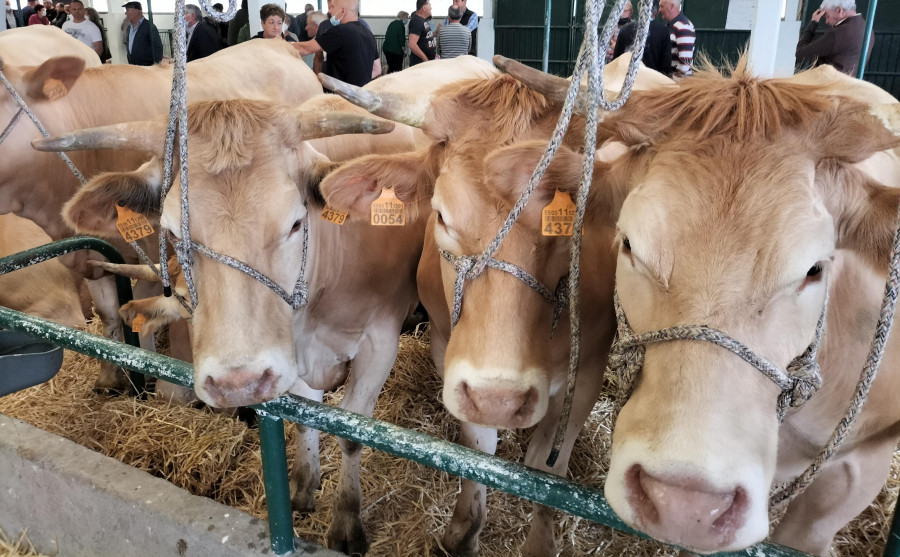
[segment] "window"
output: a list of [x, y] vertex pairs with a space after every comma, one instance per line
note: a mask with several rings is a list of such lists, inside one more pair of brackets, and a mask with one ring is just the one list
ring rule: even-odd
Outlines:
[[108, 13], [109, 11], [108, 4], [107, 0], [92, 0], [91, 6], [95, 9], [100, 13]]

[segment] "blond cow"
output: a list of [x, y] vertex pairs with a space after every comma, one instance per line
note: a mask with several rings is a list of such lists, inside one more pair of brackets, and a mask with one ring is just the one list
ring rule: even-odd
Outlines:
[[[113, 65], [85, 69], [85, 60], [76, 57], [65, 56], [52, 58], [35, 67], [6, 65], [0, 57], [0, 68], [51, 133], [58, 134], [83, 128], [124, 122], [167, 114], [172, 76], [172, 68]], [[296, 106], [322, 91], [313, 74], [290, 46], [276, 41], [252, 41], [188, 64], [188, 100], [245, 98], [277, 101]], [[80, 184], [56, 154], [33, 151], [30, 142], [41, 135], [27, 117], [23, 116], [0, 146], [0, 214], [11, 212], [34, 221], [54, 240], [70, 236], [74, 233], [60, 215], [63, 204], [75, 194]], [[104, 335], [114, 338], [122, 338], [114, 283], [111, 276], [100, 278], [100, 271], [86, 264], [88, 253], [79, 251], [60, 260], [91, 280], [89, 284], [96, 308], [104, 323]], [[101, 171], [132, 170], [148, 158], [144, 152], [99, 150], [87, 153], [74, 153], [71, 158], [88, 179]], [[102, 389], [120, 389], [126, 385], [124, 376], [109, 365], [104, 365], [95, 387]], [[19, 107], [5, 90], [0, 91], [0, 126], [5, 127]], [[125, 257], [134, 258], [133, 251], [117, 236], [115, 241]], [[152, 253], [157, 242], [148, 239], [143, 247]]]
[[[461, 315], [451, 335], [450, 314], [457, 274], [453, 264], [441, 258], [438, 248], [458, 256], [481, 253], [494, 237], [531, 176], [560, 114], [560, 105], [528, 89], [510, 76], [454, 84], [438, 91], [418, 114], [404, 109], [391, 114], [379, 109], [376, 113], [406, 121], [420, 121], [432, 144], [414, 156], [366, 156], [343, 166], [323, 180], [322, 190], [329, 204], [350, 210], [352, 216], [364, 218], [381, 182], [394, 183], [398, 197], [408, 202], [429, 200], [432, 208], [418, 274], [419, 293], [431, 319], [432, 355], [444, 375], [443, 402], [450, 412], [463, 421], [460, 443], [493, 454], [497, 443], [497, 428], [536, 427], [525, 458], [525, 464], [564, 476], [573, 443], [597, 398], [602, 382], [601, 372], [614, 329], [612, 298], [615, 257], [609, 248], [615, 232], [610, 219], [591, 215], [585, 223], [584, 250], [596, 255], [585, 259], [581, 272], [583, 305], [592, 309], [583, 313], [582, 336], [593, 340], [584, 344], [571, 417], [557, 463], [549, 468], [546, 463], [561, 412], [569, 357], [569, 328], [565, 310], [555, 334], [551, 336], [554, 306], [511, 274], [491, 269], [465, 285]], [[525, 210], [496, 254], [496, 258], [522, 267], [552, 292], [568, 273], [569, 238], [542, 236], [541, 209], [553, 199], [556, 189], [573, 196], [581, 176], [581, 156], [564, 148], [552, 164]], [[485, 518], [486, 487], [464, 479], [452, 520], [443, 537], [443, 546], [453, 555], [475, 554]], [[552, 510], [537, 505], [522, 555], [555, 555]], [[583, 121], [575, 120], [565, 142], [574, 150], [583, 143]], [[643, 68], [639, 86], [658, 84], [659, 74]], [[381, 106], [402, 106], [402, 99], [384, 99]], [[610, 67], [612, 77], [627, 58]]]
[[[238, 406], [270, 400], [288, 391], [321, 401], [323, 392], [347, 383], [341, 407], [369, 416], [396, 356], [400, 327], [417, 302], [415, 274], [424, 235], [425, 221], [414, 216], [427, 211], [427, 200], [407, 202], [406, 213], [413, 222], [404, 227], [371, 228], [367, 223], [334, 224], [320, 219], [323, 206], [317, 185], [338, 160], [369, 152], [404, 152], [415, 148], [416, 134], [403, 125], [389, 135], [361, 135], [316, 139], [337, 133], [391, 131], [394, 123], [378, 120], [336, 96], [312, 100], [298, 110], [248, 100], [191, 104], [189, 116], [189, 166], [192, 240], [253, 266], [290, 292], [301, 270], [303, 227], [310, 227], [305, 279], [309, 294], [307, 306], [294, 310], [264, 285], [238, 271], [195, 253], [193, 271], [199, 300], [192, 317], [196, 393], [212, 406]], [[133, 208], [152, 216], [171, 230], [180, 230], [179, 197], [169, 195], [163, 207], [153, 206], [160, 184], [157, 158], [133, 173], [110, 173], [93, 180], [66, 206], [65, 216], [77, 230], [107, 236], [114, 234], [114, 222], [107, 210], [119, 198]], [[334, 519], [328, 533], [328, 546], [353, 554], [365, 553], [368, 545], [360, 516], [359, 445], [341, 440], [343, 455]], [[300, 427], [298, 456], [292, 476], [293, 508], [304, 513], [314, 509], [314, 493], [319, 484], [318, 432]], [[495, 73], [489, 65], [471, 58], [425, 64], [408, 74], [419, 85], [430, 83], [425, 77], [441, 74], [440, 81]], [[49, 144], [79, 143], [83, 137], [104, 137], [103, 130], [88, 130]], [[170, 318], [182, 318], [178, 307], [169, 302]], [[341, 106], [355, 113], [332, 112]], [[394, 184], [382, 181], [378, 190]], [[135, 143], [144, 141], [139, 131]]]
[[[633, 331], [642, 333], [679, 325], [705, 325], [727, 333], [782, 369], [809, 346], [828, 294], [826, 329], [819, 357], [824, 382], [821, 391], [779, 424], [775, 408], [780, 389], [760, 372], [729, 351], [707, 342], [672, 341], [650, 344], [633, 393], [617, 419], [606, 494], [612, 507], [627, 523], [659, 539], [702, 553], [739, 550], [762, 540], [769, 532], [768, 503], [770, 486], [798, 477], [824, 446], [847, 407], [874, 334], [898, 204], [898, 167], [884, 174], [892, 183], [880, 184], [853, 165], [899, 144], [861, 101], [834, 95], [835, 87], [802, 84], [808, 77], [766, 80], [751, 77], [742, 64], [730, 78], [707, 72], [681, 82], [675, 91], [636, 93], [626, 108], [603, 121], [604, 136], [627, 145], [626, 155], [596, 169], [608, 187], [594, 190], [595, 205], [618, 219], [618, 259], [616, 283], [624, 312]], [[836, 532], [870, 503], [884, 483], [897, 442], [900, 414], [893, 396], [900, 384], [898, 343], [892, 339], [866, 408], [835, 458], [791, 505], [774, 531], [773, 540], [816, 554], [826, 554]]]

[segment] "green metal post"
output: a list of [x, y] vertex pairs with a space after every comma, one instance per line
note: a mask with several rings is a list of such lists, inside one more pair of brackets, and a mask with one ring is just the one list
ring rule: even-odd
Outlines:
[[552, 0], [545, 0], [545, 10], [544, 33], [543, 55], [542, 66], [543, 72], [547, 73], [549, 69], [550, 32], [551, 30], [551, 18]]
[[295, 550], [293, 533], [291, 504], [289, 488], [283, 420], [279, 417], [257, 409], [259, 425], [264, 482], [272, 551], [278, 555], [289, 554]]
[[897, 507], [895, 507], [891, 528], [889, 532], [884, 551], [884, 557], [900, 557], [900, 513], [897, 512]]
[[868, 58], [869, 44], [873, 28], [878, 0], [871, 0], [869, 8], [869, 12], [864, 35], [857, 74], [857, 79], [863, 79], [865, 68]]
[[[84, 236], [75, 236], [14, 254], [0, 259], [0, 275], [8, 273], [76, 251], [87, 249], [98, 252], [105, 257], [112, 263], [119, 264], [124, 264], [125, 260], [113, 245], [99, 238]], [[126, 277], [116, 275], [115, 278], [119, 307], [133, 300], [130, 280]], [[123, 324], [123, 338], [126, 343], [136, 347], [140, 347], [139, 336], [128, 326]], [[133, 373], [128, 375], [133, 388], [137, 394], [144, 392], [145, 378], [141, 373]]]

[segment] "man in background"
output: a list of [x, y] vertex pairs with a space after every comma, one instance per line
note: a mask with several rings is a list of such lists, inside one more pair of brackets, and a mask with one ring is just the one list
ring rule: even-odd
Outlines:
[[[461, 13], [460, 24], [467, 28], [470, 32], [471, 36], [471, 44], [468, 54], [477, 56], [477, 30], [479, 23], [479, 18], [475, 12], [467, 8], [467, 0], [453, 0], [452, 7], [461, 9]], [[449, 24], [449, 14], [442, 24], [438, 26], [437, 34], [439, 35], [441, 28], [445, 25]]]
[[312, 37], [307, 34], [306, 27], [308, 20], [308, 15], [315, 10], [312, 4], [307, 3], [304, 8], [304, 12], [295, 17], [292, 18], [288, 31], [293, 33], [297, 36], [299, 41], [309, 41]]
[[[659, 0], [653, 0], [653, 13], [642, 58], [644, 65], [665, 75], [672, 75], [672, 50], [669, 30], [667, 26], [656, 18], [659, 10]], [[620, 29], [614, 51], [614, 59], [627, 51], [634, 52], [634, 42], [637, 30], [637, 20], [631, 20]]]
[[326, 74], [345, 82], [361, 87], [381, 73], [380, 57], [374, 36], [359, 20], [359, 0], [333, 0], [330, 21], [331, 27], [324, 32], [324, 22], [320, 27], [315, 38], [305, 42], [294, 43], [295, 48], [303, 55], [324, 51], [327, 55]]
[[695, 31], [693, 24], [681, 11], [682, 0], [661, 0], [659, 12], [668, 23], [671, 45], [671, 63], [672, 69], [671, 76], [675, 78], [683, 78], [691, 75], [694, 55]]
[[388, 73], [400, 72], [403, 68], [404, 49], [407, 43], [405, 22], [409, 19], [409, 14], [405, 11], [399, 11], [397, 17], [389, 25], [386, 31], [384, 41], [382, 45], [382, 50], [388, 65]]
[[417, 8], [410, 18], [408, 43], [409, 49], [409, 67], [425, 61], [434, 60], [436, 55], [436, 41], [428, 20], [432, 14], [432, 8], [429, 0], [417, 0], [416, 5]]
[[184, 11], [184, 15], [187, 28], [186, 33], [186, 60], [188, 62], [208, 56], [219, 50], [221, 43], [216, 29], [209, 24], [203, 21], [201, 9], [197, 6], [192, 4], [186, 4]]
[[[843, 73], [856, 76], [865, 30], [865, 20], [856, 10], [855, 0], [824, 0], [819, 8], [813, 14], [810, 22], [801, 35], [795, 54], [798, 62], [815, 66], [830, 64]], [[830, 27], [819, 39], [814, 39], [815, 32], [822, 16]], [[874, 40], [872, 36], [868, 49], [871, 49]]]
[[158, 30], [154, 24], [143, 17], [141, 2], [135, 1], [130, 1], [123, 5], [126, 10], [126, 19], [127, 23], [125, 36], [128, 63], [133, 65], [150, 66], [158, 63], [162, 60], [163, 50], [161, 39]]
[[449, 59], [468, 54], [472, 40], [470, 30], [463, 26], [460, 22], [462, 15], [461, 7], [451, 6], [448, 11], [448, 17], [449, 23], [443, 26], [438, 37], [438, 54], [443, 59]]
[[102, 56], [103, 50], [102, 35], [100, 29], [92, 22], [86, 18], [86, 10], [82, 0], [72, 0], [69, 6], [69, 9], [72, 19], [63, 23], [62, 30], [77, 40], [94, 49], [98, 56]]

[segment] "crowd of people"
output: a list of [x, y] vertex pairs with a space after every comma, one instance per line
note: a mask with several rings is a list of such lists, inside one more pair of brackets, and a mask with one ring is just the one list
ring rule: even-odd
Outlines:
[[[306, 3], [303, 13], [292, 17], [277, 3], [264, 4], [260, 9], [261, 31], [251, 37], [247, 1], [243, 0], [241, 7], [230, 22], [217, 22], [203, 15], [198, 6], [190, 4], [185, 7], [184, 16], [187, 28], [187, 61], [199, 59], [232, 45], [251, 39], [278, 39], [292, 43], [313, 70], [361, 86], [383, 73], [391, 73], [429, 60], [477, 54], [478, 15], [467, 7], [467, 0], [454, 0], [443, 20], [433, 17], [430, 0], [415, 0], [415, 12], [401, 11], [388, 26], [380, 54], [370, 26], [359, 16], [359, 0], [327, 0], [327, 14]], [[852, 76], [856, 71], [864, 36], [865, 20], [856, 10], [855, 0], [823, 0], [800, 37], [795, 54], [798, 64], [807, 67], [827, 63]], [[676, 79], [692, 75], [696, 34], [694, 26], [682, 11], [682, 0], [654, 0], [653, 14], [642, 59], [646, 66]], [[24, 25], [54, 25], [93, 49], [104, 63], [111, 58], [105, 31], [95, 10], [84, 5], [83, 0], [64, 0], [54, 5], [51, 0], [27, 0], [27, 5], [20, 11], [13, 10], [9, 0], [5, 0], [5, 16], [0, 19], [0, 31]], [[126, 17], [122, 29], [128, 64], [151, 65], [162, 61], [163, 47], [159, 31], [153, 23], [144, 18], [141, 1], [131, 0], [123, 5]], [[608, 53], [610, 59], [634, 48], [637, 27], [632, 4], [628, 1], [618, 23], [618, 32]], [[822, 34], [816, 34], [823, 17], [829, 28]], [[387, 68], [381, 68], [381, 53], [387, 62]], [[221, 13], [223, 4], [216, 3], [213, 8]]]

